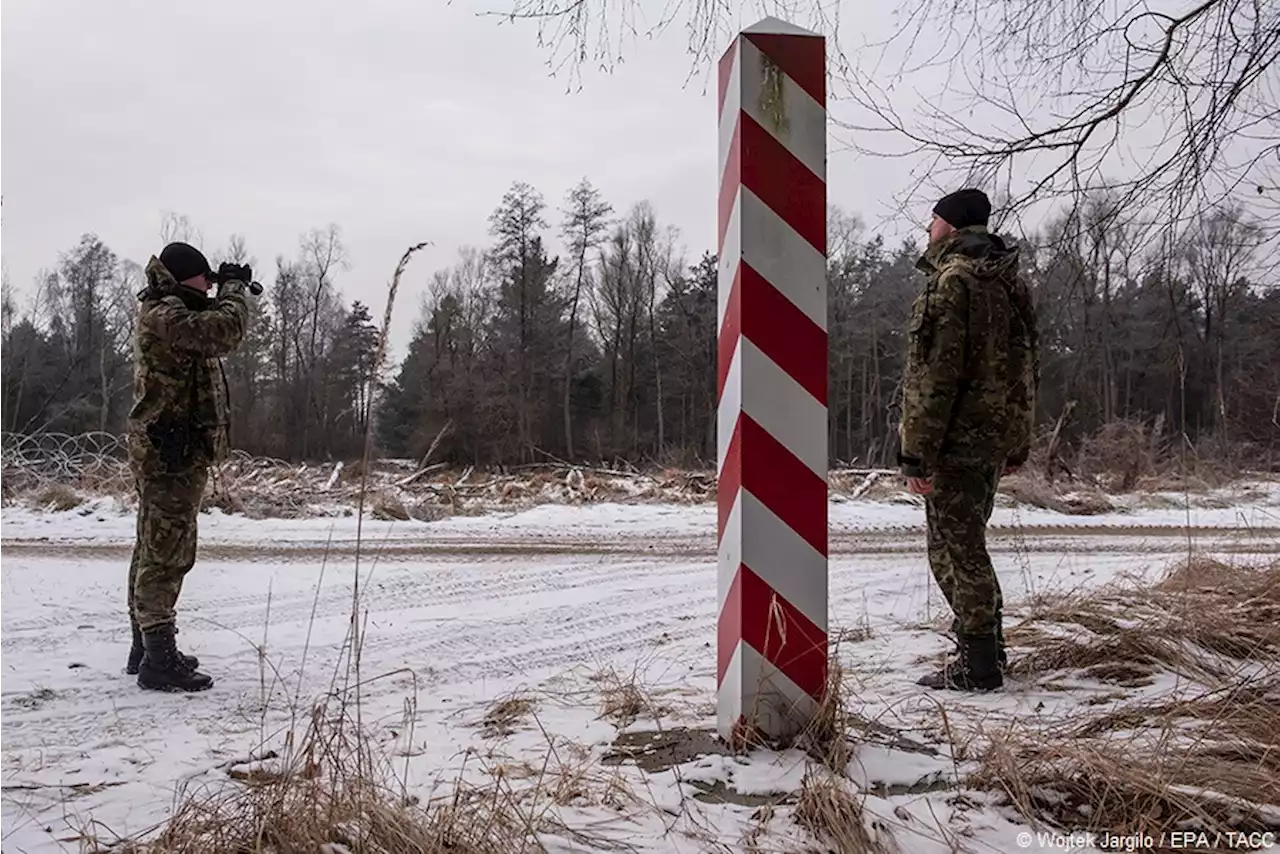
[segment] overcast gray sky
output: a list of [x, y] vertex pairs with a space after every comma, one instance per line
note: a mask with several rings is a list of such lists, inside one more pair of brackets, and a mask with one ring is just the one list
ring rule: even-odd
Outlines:
[[[341, 226], [352, 266], [336, 280], [346, 299], [364, 299], [381, 315], [385, 283], [405, 246], [426, 238], [436, 245], [416, 258], [392, 329], [395, 352], [400, 354], [430, 271], [452, 263], [458, 245], [489, 243], [487, 217], [514, 179], [534, 183], [557, 208], [568, 188], [587, 175], [618, 209], [648, 198], [662, 221], [678, 226], [691, 261], [714, 246], [717, 182], [715, 92], [704, 73], [686, 85], [691, 66], [682, 31], [628, 46], [625, 63], [610, 74], [584, 69], [581, 91], [567, 92], [568, 80], [551, 78], [532, 24], [504, 24], [476, 12], [505, 7], [503, 0], [354, 2], [275, 0], [174, 3], [155, 0], [5, 0], [2, 30], [3, 255], [9, 278], [26, 294], [35, 274], [92, 230], [121, 256], [142, 262], [158, 249], [162, 212], [185, 213], [202, 232], [207, 252], [225, 246], [231, 233], [242, 233], [268, 287], [277, 254], [294, 257], [301, 232], [333, 222]], [[829, 200], [874, 219], [905, 178], [904, 167], [833, 151], [829, 163]]]

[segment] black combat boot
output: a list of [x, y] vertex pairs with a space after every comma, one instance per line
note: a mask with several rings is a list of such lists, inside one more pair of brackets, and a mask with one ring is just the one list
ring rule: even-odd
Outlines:
[[211, 688], [213, 681], [211, 677], [186, 666], [185, 662], [175, 645], [175, 628], [171, 623], [142, 632], [144, 655], [139, 667], [137, 679], [139, 687], [151, 690], [176, 691], [199, 691]]
[[[144, 655], [143, 637], [142, 632], [137, 622], [131, 619], [132, 641], [125, 672], [129, 675], [138, 675], [140, 665]], [[197, 657], [185, 654], [179, 651], [178, 656], [191, 671], [197, 670], [199, 662]]]
[[972, 637], [960, 635], [959, 640], [959, 655], [954, 659], [948, 660], [940, 670], [918, 680], [917, 684], [936, 690], [987, 691], [998, 689], [1003, 686], [1003, 668], [1000, 657], [1001, 647], [999, 636]]
[[[954, 619], [951, 625], [951, 630], [954, 636], [955, 649], [951, 651], [948, 655], [958, 658], [961, 653], [961, 639], [962, 635], [958, 619]], [[998, 657], [1001, 670], [1008, 670], [1006, 649], [1004, 639], [1002, 625], [998, 630]]]

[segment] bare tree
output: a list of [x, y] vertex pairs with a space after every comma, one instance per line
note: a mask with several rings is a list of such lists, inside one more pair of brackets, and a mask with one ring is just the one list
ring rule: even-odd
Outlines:
[[[261, 415], [259, 403], [263, 396], [267, 370], [271, 359], [270, 350], [274, 335], [271, 318], [265, 310], [266, 304], [247, 294], [251, 304], [245, 339], [241, 346], [223, 359], [228, 381], [228, 392], [231, 399], [230, 434], [232, 442], [246, 450], [261, 452], [267, 448], [268, 423]], [[231, 234], [226, 247], [215, 252], [210, 261], [215, 268], [222, 262], [257, 266], [257, 259], [249, 253], [245, 237], [240, 234]]]
[[[888, 130], [928, 159], [930, 178], [995, 186], [1006, 195], [1005, 214], [1017, 217], [1037, 202], [1067, 198], [1072, 216], [1083, 215], [1086, 192], [1105, 189], [1122, 209], [1160, 212], [1162, 227], [1190, 223], [1199, 212], [1248, 195], [1279, 211], [1280, 197], [1266, 190], [1280, 179], [1280, 62], [1280, 6], [1248, 0], [1177, 0], [1160, 8], [1114, 0], [1075, 3], [1064, 0], [980, 0], [962, 16], [939, 0], [914, 0], [903, 23], [865, 70], [854, 68], [846, 79], [848, 92], [872, 117], [867, 125], [844, 122], [850, 130]], [[908, 79], [918, 80], [925, 64], [941, 70], [913, 116], [899, 113], [892, 92]], [[880, 63], [891, 50], [904, 58], [888, 76]], [[926, 62], [918, 58], [920, 44], [933, 49]]]
[[634, 238], [626, 224], [615, 229], [605, 247], [600, 260], [598, 286], [590, 293], [597, 337], [602, 342], [608, 365], [607, 383], [610, 432], [615, 439], [621, 436], [632, 385], [628, 380], [627, 368], [635, 363], [635, 333], [638, 321], [637, 277]]
[[[1230, 199], [1247, 202], [1280, 232], [1280, 4], [1255, 0], [1175, 0], [1157, 5], [1123, 0], [978, 0], [960, 10], [945, 0], [912, 0], [896, 12], [900, 23], [887, 39], [847, 52], [840, 39], [839, 11], [844, 4], [805, 0], [752, 3], [703, 0], [669, 5], [657, 19], [645, 19], [639, 0], [603, 4], [572, 0], [509, 0], [492, 14], [536, 24], [539, 42], [553, 54], [552, 67], [577, 69], [589, 61], [611, 70], [633, 37], [657, 35], [680, 22], [695, 66], [703, 66], [725, 49], [742, 13], [777, 14], [828, 35], [833, 105], [846, 100], [856, 109], [831, 116], [857, 150], [875, 155], [916, 155], [918, 179], [899, 196], [900, 208], [964, 183], [982, 184], [1000, 198], [998, 225], [1030, 211], [1037, 202], [1069, 199], [1075, 216], [1087, 190], [1109, 189], [1126, 208], [1163, 214], [1163, 226], [1184, 224]], [[904, 92], [918, 92], [918, 106], [903, 107]]]
[[662, 291], [659, 282], [665, 287], [669, 282], [674, 250], [674, 233], [668, 232], [665, 236], [659, 233], [655, 211], [648, 202], [642, 202], [633, 207], [628, 223], [635, 237], [638, 297], [643, 306], [647, 327], [647, 348], [652, 354], [653, 367], [656, 436], [654, 452], [659, 460], [664, 453], [666, 444], [662, 365], [657, 340], [657, 307]]
[[0, 334], [6, 337], [11, 333], [17, 312], [13, 286], [8, 273], [7, 265], [5, 265], [0, 280]]
[[570, 255], [570, 266], [567, 272], [573, 282], [568, 324], [564, 372], [563, 408], [565, 447], [568, 459], [572, 459], [574, 454], [571, 405], [574, 369], [574, 349], [579, 307], [584, 287], [589, 286], [591, 277], [587, 254], [599, 247], [607, 233], [612, 206], [607, 203], [588, 179], [584, 178], [568, 195], [561, 232]]
[[308, 337], [305, 354], [299, 354], [302, 367], [307, 416], [302, 419], [302, 452], [305, 457], [310, 451], [314, 423], [325, 424], [327, 417], [322, 405], [328, 397], [319, 393], [321, 354], [321, 344], [335, 334], [340, 324], [341, 303], [336, 299], [331, 274], [340, 269], [347, 269], [348, 262], [339, 227], [334, 223], [323, 229], [313, 229], [302, 238], [300, 267], [306, 280], [306, 288], [310, 295], [310, 303], [307, 309]]
[[251, 267], [256, 265], [256, 260], [248, 254], [246, 238], [240, 234], [232, 234], [229, 240], [227, 249], [221, 253], [219, 260], [240, 265], [248, 263]]
[[188, 216], [170, 211], [165, 211], [162, 215], [159, 233], [162, 244], [167, 244], [173, 242], [185, 242], [199, 248], [203, 245], [203, 236], [200, 230], [193, 224]]
[[1249, 286], [1249, 275], [1256, 252], [1261, 241], [1261, 226], [1249, 221], [1238, 207], [1228, 207], [1211, 212], [1200, 219], [1183, 245], [1190, 280], [1200, 299], [1203, 322], [1200, 337], [1207, 365], [1206, 374], [1212, 378], [1211, 404], [1216, 411], [1214, 419], [1222, 432], [1221, 439], [1225, 445], [1229, 425], [1224, 353], [1235, 306]]
[[786, 17], [817, 31], [838, 31], [842, 6], [817, 0], [762, 0], [734, 3], [723, 0], [691, 0], [654, 9], [637, 0], [601, 3], [584, 0], [506, 0], [506, 8], [495, 8], [484, 13], [506, 22], [524, 21], [536, 25], [538, 44], [551, 53], [550, 67], [553, 72], [567, 72], [571, 79], [580, 79], [581, 67], [589, 62], [608, 72], [620, 64], [630, 42], [655, 39], [674, 27], [685, 30], [686, 47], [697, 66], [716, 58], [735, 32], [733, 13], [736, 7], [750, 7], [759, 16], [769, 15]]
[[9, 279], [9, 271], [4, 264], [4, 260], [0, 258], [0, 366], [0, 406], [0, 429], [9, 430], [9, 386], [14, 380], [13, 322], [17, 312], [17, 304], [14, 300], [13, 283]]

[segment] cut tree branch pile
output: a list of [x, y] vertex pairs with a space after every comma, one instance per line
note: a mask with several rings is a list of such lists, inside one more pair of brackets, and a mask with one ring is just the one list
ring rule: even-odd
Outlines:
[[[205, 505], [258, 518], [299, 518], [349, 513], [358, 505], [362, 484], [368, 487], [367, 503], [376, 518], [431, 520], [453, 515], [528, 508], [542, 504], [641, 503], [708, 504], [716, 499], [716, 472], [653, 467], [641, 470], [620, 462], [609, 465], [572, 464], [544, 452], [547, 462], [495, 467], [459, 466], [446, 461], [431, 462], [430, 450], [421, 460], [395, 459], [370, 460], [367, 481], [362, 460], [295, 463], [237, 452], [212, 472]], [[47, 434], [23, 439], [5, 436], [2, 477], [4, 504], [20, 503], [44, 511], [67, 511], [95, 498], [111, 497], [130, 507], [136, 499], [122, 439], [104, 433], [73, 437]], [[1116, 428], [1089, 446], [1097, 461], [1124, 461], [1124, 472], [1084, 471], [1081, 478], [1051, 480], [1042, 475], [1043, 459], [1037, 454], [1022, 472], [1001, 480], [1002, 500], [1075, 515], [1108, 514], [1124, 507], [1111, 494], [1135, 492], [1203, 491], [1230, 483], [1231, 479], [1197, 471], [1173, 475], [1150, 452], [1151, 437], [1143, 430]], [[892, 469], [841, 466], [827, 472], [832, 501], [920, 501], [906, 493], [900, 473]]]
[[[488, 468], [456, 467], [447, 462], [429, 462], [436, 446], [451, 427], [447, 423], [421, 460], [371, 460], [367, 484], [375, 517], [423, 519], [550, 503], [647, 502], [698, 504], [715, 500], [716, 472], [655, 468], [647, 470], [571, 464], [547, 454], [549, 462]], [[73, 509], [88, 496], [114, 496], [127, 505], [133, 502], [133, 488], [122, 439], [106, 434], [79, 437], [50, 435], [6, 442], [3, 463], [4, 500], [55, 510]], [[355, 506], [362, 487], [364, 462], [292, 463], [277, 459], [253, 457], [237, 451], [211, 475], [207, 504], [261, 518], [327, 515], [337, 507]], [[861, 496], [894, 480], [891, 470], [851, 468], [831, 470], [829, 478], [833, 492]]]

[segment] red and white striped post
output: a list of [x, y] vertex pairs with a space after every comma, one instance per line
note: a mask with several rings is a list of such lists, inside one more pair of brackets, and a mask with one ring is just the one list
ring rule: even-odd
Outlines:
[[825, 695], [827, 671], [827, 369], [825, 40], [819, 35], [769, 17], [741, 33], [719, 62], [719, 154], [718, 529], [718, 728], [723, 738], [739, 744], [758, 736], [786, 737], [806, 725]]

